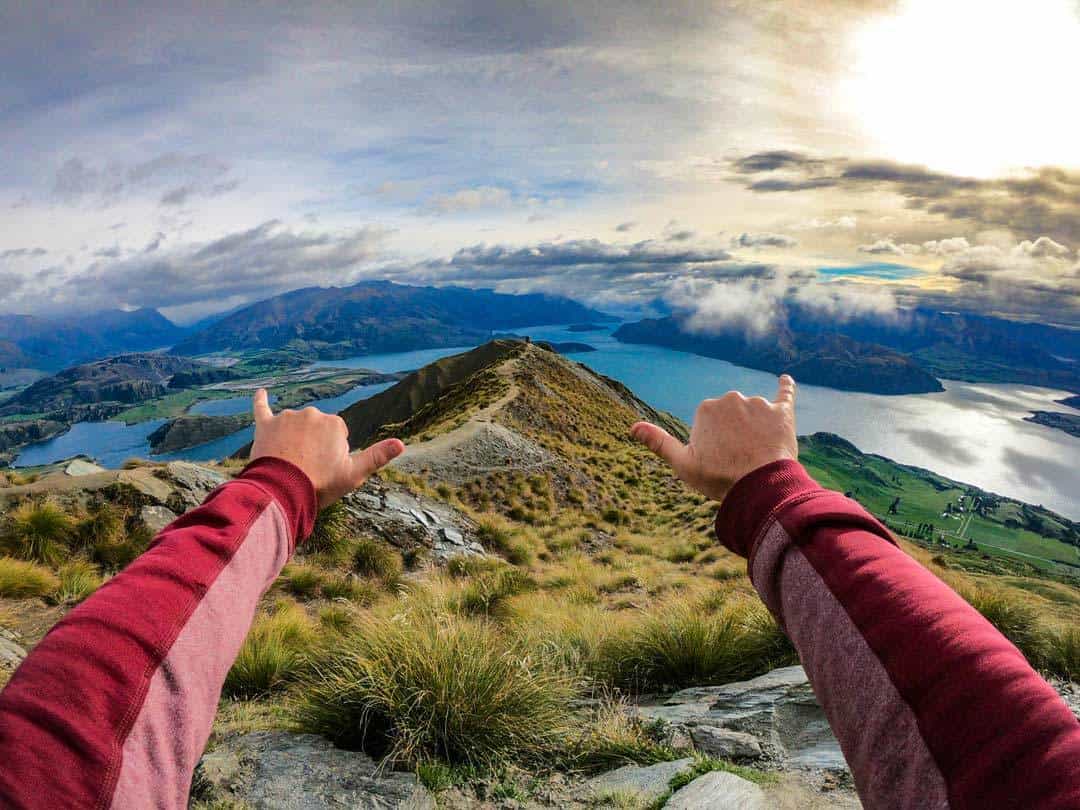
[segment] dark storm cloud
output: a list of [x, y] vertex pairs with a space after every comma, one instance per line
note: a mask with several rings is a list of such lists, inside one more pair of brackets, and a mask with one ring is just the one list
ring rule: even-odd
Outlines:
[[0, 260], [22, 258], [34, 258], [44, 256], [49, 252], [46, 249], [39, 247], [33, 248], [24, 248], [10, 249], [0, 252]]
[[755, 248], [760, 247], [791, 248], [798, 245], [798, 240], [792, 237], [775, 233], [749, 233], [745, 232], [732, 239], [732, 247], [737, 247]]
[[116, 202], [123, 194], [164, 188], [160, 201], [163, 206], [179, 206], [196, 196], [207, 197], [218, 196], [236, 188], [238, 181], [226, 178], [231, 169], [228, 164], [212, 156], [203, 154], [189, 155], [177, 153], [166, 153], [145, 161], [125, 165], [121, 164], [95, 165], [77, 156], [66, 159], [57, 169], [54, 177], [53, 192], [56, 197], [67, 202], [74, 202], [86, 197], [99, 198], [103, 203]]
[[84, 306], [174, 306], [238, 297], [263, 298], [285, 290], [312, 284], [340, 284], [348, 281], [352, 271], [377, 255], [386, 232], [375, 228], [362, 228], [337, 234], [295, 232], [272, 220], [251, 229], [228, 235], [214, 241], [165, 254], [150, 247], [136, 256], [112, 262], [97, 262], [66, 282], [56, 296], [70, 306], [77, 302]]
[[764, 193], [801, 191], [810, 189], [835, 188], [854, 193], [878, 190], [891, 191], [905, 198], [908, 207], [958, 220], [965, 220], [980, 228], [1006, 228], [1031, 240], [1044, 235], [1071, 245], [1080, 244], [1080, 173], [1052, 167], [1033, 170], [1023, 177], [980, 179], [957, 176], [930, 170], [924, 167], [883, 161], [856, 160], [844, 158], [819, 158], [796, 152], [760, 152], [734, 159], [729, 164], [733, 177], [751, 190]]

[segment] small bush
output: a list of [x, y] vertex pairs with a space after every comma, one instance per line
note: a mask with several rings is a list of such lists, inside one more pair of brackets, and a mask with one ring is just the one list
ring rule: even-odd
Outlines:
[[90, 547], [89, 552], [90, 558], [109, 570], [116, 571], [122, 569], [132, 562], [147, 549], [153, 539], [153, 535], [149, 528], [143, 525], [138, 525], [122, 532], [112, 539], [104, 538]]
[[1037, 612], [1034, 607], [1020, 599], [1008, 595], [1001, 591], [985, 588], [967, 589], [962, 595], [992, 624], [1022, 652], [1035, 667], [1039, 667], [1043, 660], [1045, 636], [1040, 625]]
[[87, 516], [76, 525], [75, 533], [79, 546], [83, 548], [89, 548], [106, 543], [114, 543], [119, 541], [124, 529], [124, 516], [122, 512], [110, 503], [104, 502], [95, 507]]
[[538, 586], [534, 580], [519, 569], [504, 565], [500, 570], [493, 571], [480, 575], [468, 584], [457, 599], [456, 606], [460, 612], [473, 615], [493, 615], [503, 607], [507, 599], [521, 593], [536, 590]]
[[3, 547], [13, 556], [49, 565], [55, 565], [62, 561], [69, 551], [68, 544], [72, 538], [74, 523], [71, 517], [51, 500], [35, 502], [25, 502], [11, 512], [3, 529]]
[[314, 642], [314, 633], [310, 620], [297, 604], [283, 603], [272, 612], [257, 619], [227, 677], [224, 686], [224, 692], [227, 696], [248, 699], [264, 695], [281, 687], [296, 677], [305, 662]]
[[340, 634], [348, 633], [353, 627], [356, 619], [355, 613], [345, 605], [333, 604], [322, 608], [319, 613], [320, 626], [329, 631]]
[[1045, 655], [1043, 663], [1043, 668], [1052, 675], [1069, 680], [1075, 681], [1080, 680], [1080, 629], [1072, 627], [1046, 633], [1045, 638]]
[[343, 560], [348, 553], [351, 536], [351, 530], [348, 511], [344, 502], [339, 501], [319, 511], [312, 533], [299, 548], [306, 553], [323, 553], [336, 560]]
[[354, 544], [352, 556], [353, 568], [359, 574], [380, 579], [390, 588], [399, 582], [403, 567], [400, 555], [385, 543], [369, 538], [362, 538]]
[[601, 702], [600, 707], [580, 724], [581, 732], [571, 740], [567, 748], [566, 765], [574, 770], [591, 771], [606, 771], [628, 764], [647, 765], [678, 758], [681, 754], [672, 748], [657, 743], [638, 719], [631, 716], [624, 703], [609, 699]]
[[476, 555], [457, 554], [447, 561], [447, 573], [453, 578], [457, 579], [478, 576], [501, 568], [506, 564], [498, 559]]
[[302, 688], [297, 710], [299, 728], [324, 735], [340, 746], [413, 763], [434, 758], [453, 763], [492, 765], [506, 761], [539, 762], [551, 754], [565, 737], [569, 704], [574, 691], [569, 677], [544, 665], [529, 651], [485, 622], [422, 611], [419, 615], [361, 618], [356, 631], [317, 667]]
[[517, 565], [525, 565], [531, 562], [532, 554], [528, 547], [520, 542], [516, 542], [512, 531], [504, 522], [485, 518], [478, 523], [476, 532], [478, 540], [482, 546], [488, 550], [497, 552], [503, 555], [508, 562]]
[[102, 583], [102, 578], [94, 565], [87, 560], [74, 560], [60, 567], [59, 572], [60, 586], [50, 595], [50, 600], [58, 604], [67, 605], [76, 604], [84, 600], [100, 587]]
[[311, 565], [297, 564], [289, 564], [282, 572], [280, 578], [282, 585], [287, 591], [297, 596], [310, 599], [316, 596], [324, 580], [324, 575], [319, 569]]
[[374, 604], [382, 594], [381, 589], [371, 582], [363, 580], [352, 574], [345, 574], [327, 578], [322, 585], [322, 594], [326, 599], [348, 601], [364, 607]]
[[598, 656], [598, 676], [614, 685], [631, 690], [646, 690], [720, 684], [752, 677], [767, 671], [777, 662], [791, 660], [781, 634], [759, 614], [751, 614], [735, 609], [709, 613], [688, 602], [680, 601], [657, 606], [644, 615], [639, 623], [628, 632], [608, 639]]
[[56, 590], [61, 582], [50, 570], [32, 562], [6, 557], [0, 557], [0, 597], [11, 598], [24, 598], [45, 596]]

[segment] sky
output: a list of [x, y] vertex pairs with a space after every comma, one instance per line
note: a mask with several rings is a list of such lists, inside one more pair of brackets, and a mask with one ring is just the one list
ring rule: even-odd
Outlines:
[[918, 304], [1080, 326], [1080, 110], [1070, 90], [1080, 69], [1080, 0], [862, 0], [691, 2], [524, 2], [517, 0], [295, 4], [180, 2], [30, 4], [0, 0], [0, 312], [57, 316], [109, 307], [156, 307], [182, 323], [290, 289], [377, 279], [561, 293], [616, 312], [650, 312], [663, 305], [689, 307], [701, 321], [767, 330], [792, 298], [836, 317]]

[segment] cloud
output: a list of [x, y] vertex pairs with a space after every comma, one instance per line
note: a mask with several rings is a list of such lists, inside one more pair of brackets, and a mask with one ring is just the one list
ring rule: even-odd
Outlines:
[[842, 230], [853, 230], [857, 227], [858, 221], [857, 217], [850, 215], [843, 215], [833, 219], [824, 219], [814, 218], [806, 222], [793, 226], [797, 230], [829, 230], [833, 229]]
[[891, 240], [885, 239], [879, 240], [871, 244], [867, 244], [858, 246], [859, 252], [877, 255], [904, 255], [906, 250]]
[[483, 209], [498, 208], [508, 206], [512, 200], [512, 194], [505, 188], [490, 186], [481, 186], [476, 188], [464, 189], [456, 192], [436, 195], [429, 199], [425, 207], [428, 212], [442, 215], [468, 212]]
[[615, 231], [623, 233], [628, 232], [633, 229], [636, 225], [636, 223], [632, 221], [627, 221], [619, 224], [615, 227]]
[[772, 233], [749, 233], [745, 232], [731, 240], [732, 247], [759, 248], [759, 247], [792, 248], [798, 245], [798, 240], [782, 234]]
[[105, 204], [112, 204], [128, 196], [159, 192], [159, 203], [164, 206], [176, 206], [184, 204], [194, 197], [216, 197], [235, 189], [239, 181], [226, 177], [232, 168], [225, 162], [207, 154], [164, 153], [147, 160], [127, 164], [117, 163], [95, 166], [77, 156], [66, 159], [54, 173], [53, 195], [65, 202], [74, 203], [84, 198], [94, 198]]
[[243, 297], [254, 301], [289, 289], [316, 284], [339, 284], [348, 282], [361, 267], [379, 256], [387, 231], [369, 226], [335, 234], [291, 230], [274, 220], [209, 242], [182, 247], [164, 254], [161, 250], [157, 239], [141, 253], [116, 261], [99, 261], [72, 277], [55, 294], [60, 305], [87, 307], [171, 307]]
[[23, 258], [35, 258], [43, 256], [49, 252], [45, 249], [38, 246], [33, 248], [24, 248], [8, 249], [0, 252], [0, 260]]
[[736, 330], [756, 339], [771, 333], [787, 323], [789, 307], [795, 306], [836, 322], [872, 315], [880, 319], [895, 319], [897, 312], [897, 303], [891, 291], [883, 287], [821, 280], [817, 275], [771, 267], [765, 272], [727, 278], [686, 278], [673, 280], [665, 298], [679, 313], [684, 327], [693, 332], [714, 333]]
[[821, 158], [798, 152], [761, 152], [729, 160], [730, 177], [752, 191], [764, 193], [804, 191], [810, 189], [832, 188], [859, 193], [886, 191], [900, 195], [909, 209], [942, 216], [947, 219], [968, 221], [980, 228], [1005, 228], [1030, 238], [1045, 236], [1060, 243], [1080, 243], [1080, 172], [1050, 167], [1029, 170], [1022, 175], [983, 179], [959, 176], [930, 170], [925, 167], [880, 160], [858, 160], [841, 157]]

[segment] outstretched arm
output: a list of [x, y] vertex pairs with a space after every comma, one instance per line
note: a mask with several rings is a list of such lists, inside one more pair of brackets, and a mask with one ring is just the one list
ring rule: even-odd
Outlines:
[[798, 463], [794, 421], [795, 383], [785, 374], [774, 402], [733, 393], [699, 406], [688, 446], [648, 423], [635, 424], [632, 434], [669, 462], [684, 482], [722, 503], [716, 526], [720, 539], [731, 550], [747, 558], [750, 580], [793, 642], [849, 764], [863, 804], [875, 808], [1035, 808], [1057, 810], [1080, 807], [1080, 725], [1051, 687], [1031, 668], [1021, 653], [959, 596], [900, 549], [888, 531], [853, 500], [819, 487]]
[[251, 463], [239, 477], [217, 489], [204, 504], [168, 526], [144, 554], [59, 622], [28, 656], [0, 696], [0, 806], [16, 808], [186, 808], [192, 772], [210, 734], [223, 682], [251, 625], [259, 599], [278, 574], [299, 541], [310, 533], [317, 511], [357, 486], [404, 449], [398, 440], [385, 441], [350, 457], [344, 421], [311, 409], [272, 415], [263, 390], [255, 401], [256, 431]]

